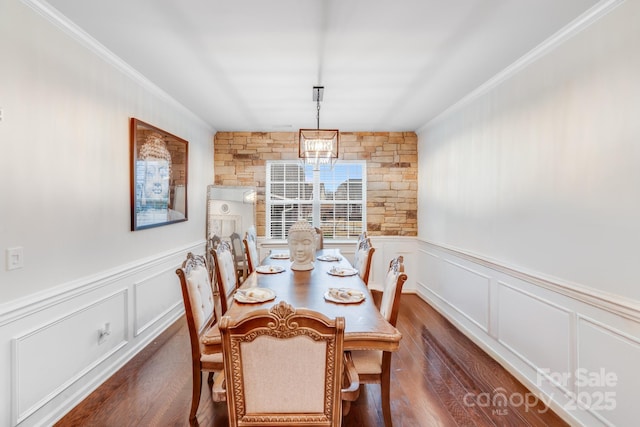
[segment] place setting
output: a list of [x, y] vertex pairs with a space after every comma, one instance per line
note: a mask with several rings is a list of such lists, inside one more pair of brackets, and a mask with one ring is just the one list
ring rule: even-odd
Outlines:
[[262, 274], [275, 274], [283, 272], [285, 269], [284, 267], [277, 265], [261, 265], [257, 267], [256, 267], [255, 271]]
[[290, 258], [290, 256], [288, 252], [275, 252], [277, 253], [273, 253], [268, 256], [272, 259], [281, 260], [285, 260]]
[[332, 302], [344, 304], [351, 304], [358, 303], [362, 302], [365, 298], [364, 292], [354, 289], [348, 288], [330, 288], [325, 292], [324, 297], [325, 299]]
[[260, 303], [268, 301], [275, 299], [276, 295], [272, 289], [267, 288], [263, 288], [255, 287], [257, 288], [237, 289], [234, 295], [234, 299], [239, 302], [244, 303]]
[[339, 261], [343, 258], [341, 256], [329, 254], [325, 254], [317, 257], [317, 260], [321, 261], [330, 262], [334, 262]]
[[335, 266], [326, 272], [329, 274], [335, 276], [343, 277], [352, 276], [358, 274], [358, 270], [354, 268], [346, 267], [339, 267]]

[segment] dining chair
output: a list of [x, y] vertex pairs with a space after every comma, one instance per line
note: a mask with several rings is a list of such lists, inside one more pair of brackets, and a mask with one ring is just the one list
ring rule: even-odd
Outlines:
[[250, 235], [252, 237], [254, 241], [257, 241], [257, 232], [255, 226], [256, 225], [250, 225], [247, 229], [246, 234]]
[[[392, 352], [369, 350], [350, 351], [361, 384], [380, 384], [383, 417], [386, 427], [391, 427], [392, 423], [390, 403], [390, 380]], [[396, 326], [402, 289], [407, 279], [402, 255], [391, 260], [386, 277], [379, 309], [382, 315], [391, 325]]]
[[323, 233], [322, 229], [317, 227], [314, 227], [314, 228], [316, 232], [316, 249], [319, 250], [324, 248]]
[[260, 263], [257, 246], [256, 235], [249, 232], [248, 230], [245, 234], [244, 243], [247, 261], [249, 275], [253, 272]]
[[192, 365], [192, 397], [189, 418], [191, 422], [195, 420], [201, 394], [203, 372], [208, 372], [208, 382], [211, 386], [214, 377], [214, 373], [218, 373], [218, 378], [224, 378], [222, 353], [210, 354], [203, 354], [200, 338], [206, 330], [214, 324], [216, 319], [214, 304], [213, 292], [206, 260], [204, 256], [188, 253], [186, 259], [176, 271], [180, 281], [190, 340]]
[[248, 267], [247, 266], [247, 260], [245, 256], [245, 251], [243, 241], [238, 233], [235, 232], [230, 235], [230, 239], [232, 250], [233, 259], [236, 271], [237, 278], [239, 283], [240, 283], [246, 279]]
[[361, 241], [356, 250], [354, 258], [354, 268], [357, 269], [359, 274], [361, 278], [365, 283], [368, 286], [373, 254], [374, 254], [375, 250], [369, 238], [366, 238]]
[[221, 241], [217, 246], [215, 250], [212, 250], [212, 256], [214, 260], [217, 280], [216, 281], [221, 311], [221, 315], [225, 314], [231, 302], [232, 296], [237, 287], [237, 282], [236, 271], [231, 250], [229, 243], [225, 241]]
[[348, 354], [343, 353], [345, 317], [330, 319], [322, 314], [308, 309], [294, 307], [282, 301], [269, 309], [256, 310], [239, 319], [223, 316], [219, 324], [224, 359], [226, 396], [230, 426], [341, 426], [343, 411], [343, 401], [349, 402], [357, 399], [359, 392], [359, 380]]
[[213, 234], [207, 239], [206, 248], [206, 253], [207, 263], [209, 270], [210, 276], [214, 289], [214, 296], [217, 291], [215, 284], [216, 279], [215, 268], [215, 264], [211, 254], [212, 254], [212, 249], [215, 249], [220, 242], [221, 242], [221, 238], [217, 235]]
[[366, 230], [364, 231], [358, 235], [358, 237], [356, 245], [356, 250], [359, 246], [360, 242], [368, 237], [367, 231]]

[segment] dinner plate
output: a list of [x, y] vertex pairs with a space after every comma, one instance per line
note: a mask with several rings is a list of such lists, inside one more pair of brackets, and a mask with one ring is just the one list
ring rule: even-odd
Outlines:
[[324, 298], [329, 301], [345, 304], [358, 303], [364, 300], [365, 296], [363, 292], [354, 289], [346, 288], [329, 288], [329, 290], [324, 294]]
[[323, 261], [333, 262], [334, 261], [340, 261], [342, 257], [334, 255], [330, 255], [326, 254], [328, 255], [322, 255], [317, 257], [318, 260]]
[[355, 268], [343, 267], [337, 267], [333, 266], [327, 273], [336, 276], [352, 276], [358, 273], [358, 270], [354, 269]]
[[284, 271], [284, 267], [276, 265], [261, 265], [256, 268], [257, 273], [270, 274], [279, 273], [283, 271]]
[[290, 257], [289, 253], [273, 253], [275, 254], [271, 254], [270, 257], [272, 259], [289, 259]]
[[276, 295], [274, 291], [268, 288], [250, 288], [246, 289], [237, 289], [234, 295], [234, 299], [239, 302], [244, 303], [259, 303], [268, 301], [274, 299]]

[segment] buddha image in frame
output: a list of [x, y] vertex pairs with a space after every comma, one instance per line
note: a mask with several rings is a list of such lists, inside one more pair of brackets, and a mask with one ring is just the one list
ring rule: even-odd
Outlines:
[[135, 151], [135, 223], [133, 229], [144, 228], [186, 220], [186, 160], [187, 142], [161, 132], [136, 120], [137, 124], [135, 131], [136, 138]]

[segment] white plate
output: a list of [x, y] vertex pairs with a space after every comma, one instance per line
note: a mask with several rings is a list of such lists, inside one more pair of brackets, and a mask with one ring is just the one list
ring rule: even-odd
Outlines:
[[332, 267], [327, 273], [336, 276], [352, 276], [358, 273], [358, 270], [354, 269], [355, 268], [343, 267]]
[[272, 259], [289, 259], [290, 257], [289, 253], [273, 253], [275, 254], [271, 254], [270, 257]]
[[270, 274], [279, 273], [283, 271], [284, 271], [284, 267], [276, 265], [261, 265], [256, 268], [257, 273]]
[[365, 296], [363, 292], [354, 289], [346, 288], [329, 288], [329, 290], [324, 294], [324, 298], [329, 301], [346, 304], [354, 303], [358, 303], [364, 300]]
[[317, 259], [321, 261], [327, 261], [329, 262], [338, 261], [342, 260], [340, 256], [332, 255], [322, 255], [317, 257]]
[[276, 295], [274, 291], [268, 288], [249, 288], [247, 289], [238, 289], [234, 294], [234, 299], [239, 302], [246, 303], [260, 303], [274, 299]]

